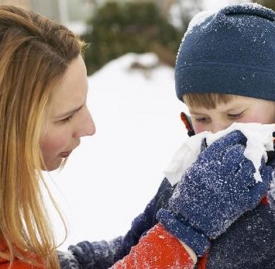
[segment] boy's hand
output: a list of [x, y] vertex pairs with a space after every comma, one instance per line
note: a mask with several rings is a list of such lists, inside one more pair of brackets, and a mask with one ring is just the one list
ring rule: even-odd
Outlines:
[[[244, 152], [246, 144], [246, 138], [241, 131], [234, 131], [213, 143], [200, 154], [197, 161], [188, 170], [186, 174], [178, 184], [169, 202], [171, 212], [159, 212], [158, 218], [170, 232], [179, 231], [181, 222], [185, 225], [190, 226], [198, 233], [209, 238], [215, 238], [221, 234], [239, 217], [246, 211], [254, 209], [267, 193], [272, 178], [271, 173], [271, 167], [267, 166], [263, 161], [260, 170], [262, 178], [262, 182], [256, 183], [254, 176], [255, 168], [252, 162], [244, 156]], [[177, 218], [178, 226], [173, 224]], [[185, 235], [180, 239], [184, 241]], [[179, 237], [179, 233], [174, 235]]]

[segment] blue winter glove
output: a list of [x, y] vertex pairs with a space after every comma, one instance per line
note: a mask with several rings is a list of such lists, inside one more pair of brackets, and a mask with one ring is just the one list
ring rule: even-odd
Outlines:
[[244, 156], [244, 152], [247, 140], [241, 131], [234, 131], [215, 142], [206, 149], [204, 140], [201, 148], [205, 148], [199, 156], [197, 160], [188, 170], [183, 178], [178, 184], [172, 196], [169, 201], [170, 211], [162, 209], [159, 211], [157, 216], [160, 222], [172, 233], [192, 248], [200, 257], [210, 245], [206, 238], [215, 238], [221, 234], [237, 219], [245, 212], [255, 208], [267, 193], [272, 177], [271, 175], [272, 169], [262, 161], [260, 171], [262, 178], [262, 182], [256, 182], [254, 176], [255, 168], [252, 162]]

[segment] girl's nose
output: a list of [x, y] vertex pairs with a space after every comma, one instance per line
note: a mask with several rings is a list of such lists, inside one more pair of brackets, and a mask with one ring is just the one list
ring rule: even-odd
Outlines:
[[83, 136], [91, 136], [95, 134], [96, 130], [96, 128], [92, 117], [90, 113], [89, 114], [89, 115], [86, 120], [85, 128], [84, 128], [85, 130], [83, 134]]
[[82, 120], [81, 119], [78, 123], [78, 127], [75, 133], [74, 132], [74, 136], [79, 138], [81, 137], [94, 135], [96, 131], [96, 128], [92, 117], [88, 109], [86, 108], [85, 114], [83, 115]]

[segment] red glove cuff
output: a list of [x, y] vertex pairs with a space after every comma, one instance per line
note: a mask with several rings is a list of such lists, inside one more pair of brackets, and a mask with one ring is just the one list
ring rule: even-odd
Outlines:
[[188, 253], [180, 242], [173, 236], [165, 230], [165, 229], [161, 224], [157, 224], [142, 238], [136, 246], [132, 248], [130, 254], [123, 259], [115, 264], [111, 269], [140, 268], [152, 268], [156, 269], [171, 268], [183, 268], [190, 269], [194, 268], [194, 263]]

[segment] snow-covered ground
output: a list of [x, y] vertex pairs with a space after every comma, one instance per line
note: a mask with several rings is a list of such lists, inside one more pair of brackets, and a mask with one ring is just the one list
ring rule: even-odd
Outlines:
[[[147, 54], [139, 55], [130, 53], [113, 61], [89, 78], [89, 85], [88, 104], [97, 128], [96, 134], [92, 137], [84, 138], [81, 144], [70, 157], [63, 171], [51, 173], [51, 188], [69, 224], [69, 237], [60, 249], [65, 249], [69, 244], [76, 243], [82, 240], [92, 240], [109, 239], [125, 233], [130, 226], [132, 219], [140, 213], [155, 193], [163, 178], [163, 171], [169, 163], [171, 158], [176, 150], [186, 137], [186, 131], [179, 117], [181, 111], [185, 111], [184, 104], [177, 100], [174, 88], [173, 68], [159, 64], [157, 57], [153, 54]], [[61, 225], [55, 221], [57, 217], [53, 216], [57, 236], [62, 238]], [[134, 66], [144, 65], [146, 69], [130, 68]]]

